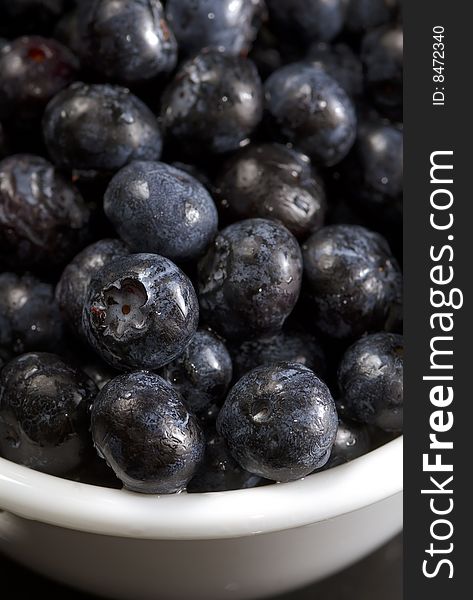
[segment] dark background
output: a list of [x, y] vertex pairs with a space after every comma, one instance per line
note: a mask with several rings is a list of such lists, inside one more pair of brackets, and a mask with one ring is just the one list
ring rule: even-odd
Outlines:
[[[277, 600], [402, 600], [402, 537], [398, 536], [378, 551], [359, 563], [336, 575], [307, 589], [279, 597]], [[4, 598], [27, 598], [33, 589], [36, 597], [44, 597], [50, 600], [90, 600], [92, 596], [77, 593], [35, 575], [4, 558], [0, 557], [0, 589]]]

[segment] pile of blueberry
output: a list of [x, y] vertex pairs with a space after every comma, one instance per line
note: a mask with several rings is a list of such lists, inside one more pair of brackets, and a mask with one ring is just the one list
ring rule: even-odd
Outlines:
[[402, 28], [399, 0], [0, 0], [0, 456], [49, 474], [146, 493], [201, 492], [243, 488], [297, 479], [358, 457], [402, 432], [403, 399], [402, 276]]

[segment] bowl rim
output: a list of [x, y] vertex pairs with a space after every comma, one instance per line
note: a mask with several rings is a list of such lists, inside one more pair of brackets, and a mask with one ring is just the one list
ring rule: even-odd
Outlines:
[[366, 507], [403, 492], [403, 440], [401, 436], [353, 461], [293, 482], [233, 491], [169, 495], [148, 495], [96, 486], [63, 479], [35, 471], [0, 457], [0, 508], [17, 516], [59, 527], [103, 535], [144, 539], [184, 540], [233, 538], [291, 529], [334, 518]]

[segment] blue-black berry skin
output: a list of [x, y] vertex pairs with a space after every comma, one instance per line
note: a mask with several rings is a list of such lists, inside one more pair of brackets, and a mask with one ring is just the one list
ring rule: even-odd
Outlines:
[[323, 379], [326, 369], [326, 362], [323, 349], [314, 336], [308, 333], [295, 330], [284, 330], [273, 335], [252, 340], [248, 340], [230, 346], [230, 351], [232, 355], [235, 379], [239, 379], [248, 372], [257, 367], [274, 363], [283, 362], [300, 363], [315, 372], [318, 377]]
[[0, 119], [13, 118], [19, 120], [40, 118], [46, 105], [54, 95], [74, 81], [80, 64], [70, 50], [57, 41], [39, 36], [24, 36], [10, 42], [0, 49], [0, 83], [2, 90], [0, 97]]
[[187, 486], [187, 493], [194, 493], [219, 492], [240, 489], [248, 489], [262, 484], [264, 480], [260, 477], [241, 468], [232, 456], [224, 439], [214, 431], [210, 430], [209, 434], [206, 437], [206, 443], [204, 459], [193, 478]]
[[91, 282], [83, 311], [83, 326], [90, 344], [111, 366], [124, 370], [142, 369], [158, 369], [175, 358], [184, 350], [197, 329], [199, 317], [198, 301], [190, 280], [173, 262], [159, 255], [142, 253], [126, 256], [104, 267]]
[[63, 340], [63, 325], [59, 308], [54, 298], [54, 287], [49, 283], [45, 283], [30, 275], [19, 275], [12, 273], [0, 273], [0, 347], [5, 349], [15, 354], [22, 354], [26, 352], [41, 350], [54, 351]]
[[334, 401], [326, 385], [309, 369], [297, 363], [284, 362], [256, 368], [239, 380], [231, 390], [219, 414], [217, 421], [218, 432], [224, 437], [233, 456], [242, 468], [268, 479], [283, 482], [298, 479], [325, 465], [328, 460], [336, 435], [338, 419]]
[[400, 433], [403, 427], [403, 355], [404, 347], [402, 335], [383, 333], [376, 333], [362, 338], [353, 344], [346, 352], [339, 366], [338, 375], [341, 396], [346, 416], [358, 422], [369, 425], [373, 425], [387, 432]]
[[149, 108], [126, 88], [108, 84], [87, 84], [78, 82], [59, 92], [47, 105], [43, 118], [43, 134], [48, 151], [54, 162], [60, 167], [79, 170], [116, 171], [132, 160], [159, 160], [162, 144], [161, 134], [155, 117]]
[[49, 269], [63, 266], [86, 243], [89, 233], [90, 211], [78, 191], [50, 162], [39, 156], [23, 154], [6, 157], [0, 163], [0, 256], [12, 269], [25, 268], [36, 268]]
[[166, 89], [162, 97], [161, 120], [167, 137], [181, 152], [200, 155], [204, 151], [218, 154], [235, 150], [248, 141], [249, 136], [260, 122], [263, 114], [263, 95], [261, 82], [256, 67], [250, 60], [226, 55], [217, 51], [203, 51], [182, 65], [173, 80]]
[[131, 252], [124, 243], [115, 239], [104, 239], [93, 243], [77, 254], [64, 270], [56, 286], [55, 295], [62, 313], [72, 332], [85, 340], [85, 334], [82, 327], [82, 313], [89, 285], [94, 276], [104, 267], [119, 258], [127, 255]]
[[185, 172], [164, 163], [149, 161], [134, 161], [119, 171], [110, 182], [104, 197], [104, 211], [120, 236], [134, 252], [148, 252], [160, 254], [176, 261], [189, 261], [200, 257], [217, 233], [218, 219], [217, 211], [213, 199], [201, 183]]
[[160, 0], [91, 0], [80, 4], [77, 17], [82, 59], [86, 65], [108, 79], [126, 84], [143, 82], [173, 70], [177, 62], [177, 46], [175, 38], [164, 19], [163, 8]]
[[364, 425], [351, 421], [339, 419], [337, 433], [328, 463], [325, 466], [325, 468], [330, 468], [344, 464], [361, 456], [367, 453], [372, 449], [371, 445], [371, 441], [368, 428]]
[[0, 455], [9, 460], [54, 475], [65, 475], [82, 464], [91, 453], [92, 445], [89, 429], [90, 427], [89, 408], [98, 391], [94, 383], [88, 376], [65, 362], [58, 355], [46, 353], [28, 353], [13, 359], [0, 371]]
[[314, 171], [307, 156], [281, 144], [251, 144], [234, 155], [225, 166], [222, 173], [216, 182], [222, 215], [233, 220], [257, 217], [279, 220], [298, 238], [306, 236], [323, 225], [326, 208], [326, 199], [323, 181]]
[[314, 324], [323, 333], [335, 339], [355, 339], [364, 333], [380, 330], [387, 326], [400, 304], [402, 293], [402, 277], [398, 264], [393, 256], [385, 239], [379, 234], [358, 225], [331, 225], [323, 228], [311, 236], [303, 245], [304, 265], [305, 274], [313, 311]]
[[166, 4], [166, 16], [170, 26], [174, 32], [178, 42], [180, 51], [188, 55], [196, 53], [205, 48], [219, 49], [231, 55], [247, 54], [253, 41], [256, 37], [260, 23], [265, 13], [263, 0], [206, 0], [168, 0]]
[[346, 0], [347, 6], [346, 13], [345, 26], [348, 31], [352, 33], [359, 34], [383, 25], [389, 21], [395, 8], [398, 4], [398, 0]]
[[203, 319], [226, 337], [249, 337], [273, 333], [280, 329], [296, 304], [300, 290], [302, 275], [302, 260], [300, 248], [294, 236], [281, 224], [263, 219], [248, 219], [231, 225], [220, 232], [206, 254], [198, 263], [199, 298]]
[[314, 162], [326, 166], [333, 166], [342, 160], [350, 150], [356, 138], [356, 114], [351, 100], [341, 86], [321, 67], [306, 62], [289, 64], [275, 71], [265, 82], [265, 97], [267, 113], [282, 136], [308, 155]]
[[351, 98], [357, 98], [361, 96], [364, 88], [363, 67], [361, 60], [359, 58], [348, 45], [342, 43], [336, 44], [328, 44], [321, 42], [311, 45], [307, 57], [308, 61], [322, 68], [334, 79], [335, 79], [344, 90]]
[[290, 36], [297, 40], [301, 39], [304, 43], [316, 41], [329, 41], [339, 34], [343, 27], [345, 15], [345, 0], [266, 0], [268, 7], [271, 21], [282, 35]]
[[365, 69], [365, 80], [367, 88], [376, 107], [389, 118], [402, 121], [403, 86], [403, 30], [400, 25], [382, 27], [367, 33], [363, 40], [361, 54]]
[[205, 438], [197, 419], [189, 413], [180, 394], [156, 374], [141, 371], [119, 376], [111, 381], [101, 390], [92, 407], [91, 429], [96, 448], [126, 487], [132, 491], [157, 494], [166, 494], [182, 491], [193, 476], [204, 456]]
[[204, 329], [199, 329], [194, 336], [182, 354], [164, 367], [160, 373], [164, 379], [173, 385], [182, 395], [190, 411], [199, 415], [208, 410], [214, 405], [222, 404], [232, 379], [232, 361], [229, 353], [223, 341], [211, 331]]

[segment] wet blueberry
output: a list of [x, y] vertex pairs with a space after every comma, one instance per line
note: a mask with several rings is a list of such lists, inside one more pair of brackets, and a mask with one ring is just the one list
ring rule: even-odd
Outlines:
[[41, 268], [50, 270], [58, 266], [62, 266], [87, 242], [90, 211], [75, 187], [46, 160], [38, 156], [28, 155], [15, 155], [6, 158], [0, 162], [0, 257], [12, 268]]
[[322, 68], [334, 79], [335, 79], [350, 97], [355, 98], [359, 97], [363, 92], [363, 67], [360, 59], [351, 49], [348, 45], [342, 43], [333, 45], [321, 42], [312, 45], [309, 50], [307, 58], [310, 62]]
[[345, 409], [345, 413], [349, 418], [368, 425], [374, 425], [386, 431], [397, 433], [402, 431], [403, 423], [403, 357], [404, 347], [402, 335], [383, 333], [377, 333], [362, 338], [351, 346], [346, 352], [340, 364], [338, 374], [341, 396]]
[[301, 285], [302, 269], [302, 261], [300, 249], [296, 240], [284, 226], [276, 222], [263, 219], [248, 219], [231, 225], [220, 232], [206, 254], [199, 263], [199, 297], [203, 319], [226, 337], [251, 337], [264, 334], [269, 334], [279, 330], [297, 302]]
[[371, 450], [371, 442], [368, 428], [363, 425], [350, 421], [339, 419], [337, 433], [328, 463], [326, 464], [325, 468], [331, 468], [346, 463], [367, 453]]
[[103, 76], [125, 84], [130, 84], [149, 80], [160, 74], [172, 71], [177, 63], [177, 46], [176, 41], [164, 18], [162, 4], [157, 0], [89, 0], [79, 5], [77, 26], [79, 31], [81, 57], [86, 65]]
[[168, 21], [176, 36], [180, 50], [186, 54], [193, 54], [205, 48], [216, 48], [233, 55], [246, 54], [257, 34], [259, 25], [264, 15], [264, 4], [262, 0], [201, 0], [197, 2], [193, 0], [168, 0], [166, 4], [166, 14]]
[[345, 14], [345, 0], [266, 0], [269, 11], [270, 19], [281, 35], [289, 37], [294, 40], [302, 39], [303, 42], [322, 41], [330, 41], [342, 30]]
[[323, 181], [313, 170], [307, 157], [299, 152], [278, 144], [267, 144], [255, 145], [251, 144], [236, 154], [226, 165], [216, 182], [222, 213], [236, 219], [259, 217], [280, 220], [296, 237], [303, 237], [322, 226], [326, 207], [326, 201]]
[[110, 182], [104, 197], [104, 211], [122, 239], [136, 252], [150, 252], [160, 254], [173, 260], [184, 261], [199, 258], [216, 235], [218, 223], [217, 211], [213, 200], [205, 188], [194, 178], [185, 172], [163, 163], [148, 161], [134, 161], [119, 171]]
[[363, 40], [361, 56], [365, 67], [365, 78], [367, 88], [377, 108], [390, 118], [397, 120], [402, 119], [403, 88], [403, 31], [400, 25], [379, 28], [367, 34]]
[[160, 373], [162, 377], [173, 385], [182, 395], [190, 411], [199, 415], [210, 409], [214, 404], [220, 405], [224, 399], [232, 378], [232, 362], [229, 352], [221, 339], [209, 330], [199, 329], [194, 336], [182, 354], [164, 367]]
[[266, 478], [284, 482], [304, 477], [327, 462], [336, 436], [338, 420], [334, 401], [326, 385], [309, 369], [298, 363], [281, 362], [274, 365], [258, 367], [243, 377], [231, 390], [220, 412], [217, 422], [218, 431], [224, 437], [233, 456], [242, 468]]
[[199, 314], [197, 298], [190, 280], [176, 265], [166, 258], [152, 254], [134, 254], [114, 261], [103, 268], [91, 282], [83, 312], [83, 326], [92, 347], [112, 366], [124, 369], [144, 368], [156, 370], [172, 360], [184, 350], [197, 329]]
[[191, 479], [203, 458], [205, 442], [203, 433], [195, 417], [188, 412], [181, 396], [172, 386], [157, 375], [145, 372], [136, 372], [119, 376], [110, 382], [100, 391], [92, 408], [92, 434], [96, 448], [126, 487], [131, 490], [144, 493], [172, 493], [182, 491]]
[[401, 302], [402, 280], [399, 266], [390, 251], [388, 244], [382, 236], [363, 227], [355, 225], [331, 225], [323, 228], [311, 236], [303, 246], [305, 274], [311, 298], [314, 322], [319, 330], [335, 339], [356, 338], [364, 333], [383, 329], [388, 323]]
[[255, 66], [250, 60], [226, 55], [215, 51], [204, 51], [183, 64], [163, 95], [161, 116], [166, 135], [184, 153], [200, 154], [204, 151], [221, 153], [238, 149], [245, 141], [262, 119], [263, 103], [261, 82]]
[[55, 40], [36, 36], [17, 38], [0, 49], [0, 84], [2, 91], [0, 98], [0, 118], [4, 119], [14, 117], [18, 120], [39, 118], [50, 99], [63, 88], [67, 86], [75, 79], [78, 68], [78, 61], [70, 50]]
[[86, 338], [82, 326], [82, 313], [89, 285], [92, 279], [102, 268], [118, 258], [125, 256], [130, 252], [123, 242], [113, 239], [103, 239], [92, 244], [77, 254], [64, 270], [57, 284], [55, 294], [62, 313], [72, 332], [81, 337]]
[[190, 482], [187, 487], [187, 493], [198, 493], [224, 491], [240, 489], [246, 489], [255, 487], [261, 484], [263, 480], [258, 476], [242, 469], [231, 455], [226, 444], [224, 439], [215, 432], [212, 431], [206, 438], [206, 444], [204, 458], [203, 462]]
[[299, 363], [314, 371], [320, 378], [324, 377], [326, 368], [324, 351], [313, 335], [294, 330], [280, 332], [268, 337], [263, 337], [253, 340], [248, 340], [241, 343], [231, 345], [230, 350], [233, 361], [235, 378], [239, 379], [245, 374], [256, 367], [284, 361], [294, 363]]
[[92, 380], [83, 373], [66, 363], [57, 355], [46, 353], [29, 353], [15, 358], [4, 367], [0, 374], [0, 455], [14, 462], [54, 475], [64, 475], [76, 468], [89, 456], [92, 449], [89, 429], [90, 423], [88, 409], [98, 391]]
[[54, 288], [51, 284], [42, 282], [30, 275], [19, 275], [12, 273], [0, 273], [0, 346], [16, 354], [20, 354], [31, 351], [55, 350], [62, 340], [63, 332], [63, 326], [59, 308], [54, 298]]
[[276, 127], [284, 137], [316, 162], [326, 166], [334, 165], [344, 158], [354, 143], [356, 135], [356, 116], [352, 102], [339, 84], [319, 66], [307, 63], [294, 63], [276, 70], [265, 83], [266, 108]]
[[116, 171], [132, 160], [157, 160], [160, 156], [162, 143], [161, 136], [156, 119], [148, 107], [125, 88], [106, 84], [95, 84], [75, 83], [59, 93], [49, 103], [43, 116], [43, 131], [47, 148], [54, 162], [61, 167], [80, 170]]

